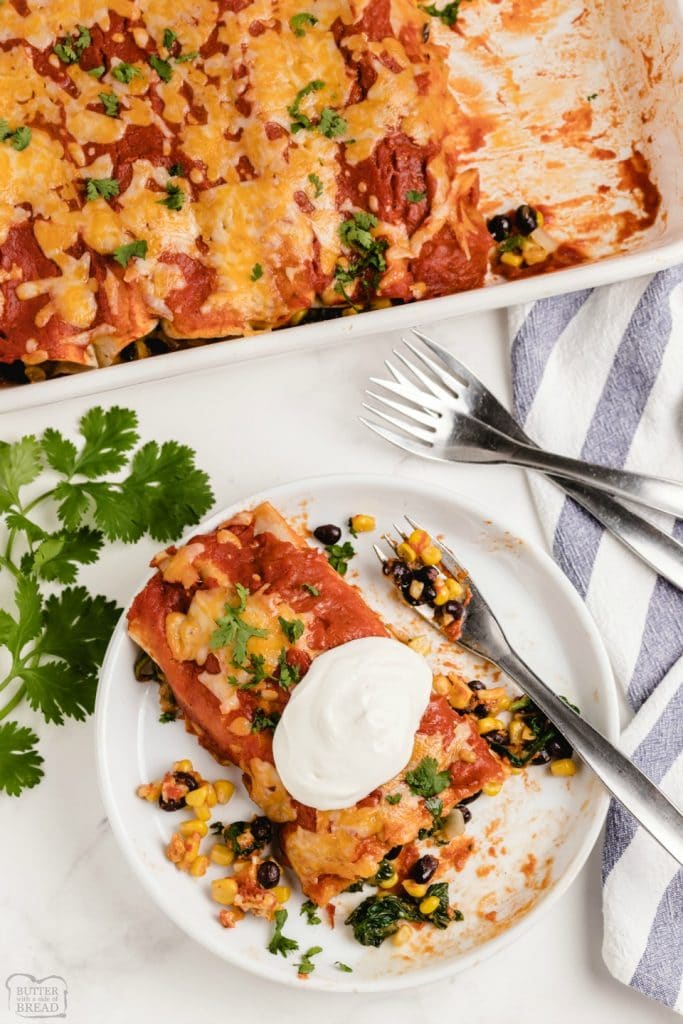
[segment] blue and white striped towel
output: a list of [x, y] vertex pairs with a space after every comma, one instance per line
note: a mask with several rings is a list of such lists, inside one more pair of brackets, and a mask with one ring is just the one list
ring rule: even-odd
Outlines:
[[[514, 400], [518, 419], [539, 444], [564, 454], [614, 466], [683, 480], [683, 266], [645, 278], [541, 301], [510, 311]], [[607, 647], [621, 694], [624, 729], [621, 746], [679, 804], [683, 804], [683, 594], [660, 578], [605, 531], [595, 520], [538, 474], [531, 474], [531, 485], [549, 545], [554, 556], [590, 609]], [[613, 800], [609, 814], [603, 856], [604, 961], [614, 977], [683, 1014], [683, 871]], [[657, 521], [683, 540], [683, 523], [662, 515]]]

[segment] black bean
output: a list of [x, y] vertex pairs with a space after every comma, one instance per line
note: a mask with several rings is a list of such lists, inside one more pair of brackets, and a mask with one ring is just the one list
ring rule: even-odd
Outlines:
[[393, 860], [397, 858], [402, 850], [402, 845], [397, 845], [390, 849], [388, 853], [385, 854], [385, 860]]
[[432, 878], [438, 866], [438, 858], [427, 854], [418, 859], [413, 866], [410, 873], [412, 879], [419, 884], [425, 884]]
[[340, 540], [342, 532], [340, 528], [333, 524], [326, 524], [318, 527], [314, 530], [314, 537], [321, 543], [325, 545], [331, 545], [335, 544]]
[[486, 686], [478, 680], [473, 680], [468, 683], [469, 688], [473, 691], [478, 691], [485, 690]]
[[490, 743], [495, 743], [501, 745], [507, 744], [508, 740], [508, 734], [504, 731], [498, 730], [485, 734], [484, 739]]
[[564, 737], [559, 735], [549, 740], [546, 745], [546, 749], [552, 759], [563, 759], [571, 757], [573, 752], [572, 747]]
[[435, 582], [439, 575], [438, 570], [435, 566], [424, 566], [414, 571], [414, 577], [419, 580], [427, 584]]
[[271, 841], [273, 833], [272, 825], [269, 819], [263, 815], [254, 819], [250, 826], [250, 830], [255, 841], [260, 845], [264, 845]]
[[550, 762], [551, 758], [548, 752], [544, 749], [542, 749], [532, 758], [530, 763], [533, 765], [542, 765], [546, 764]]
[[480, 790], [475, 793], [461, 800], [459, 805], [462, 809], [462, 805], [466, 805], [470, 804], [478, 799], [482, 794], [482, 790]]
[[483, 703], [479, 703], [474, 707], [473, 712], [476, 717], [482, 719], [489, 716], [489, 710], [487, 706]]
[[411, 570], [405, 563], [398, 561], [393, 566], [392, 574], [394, 581], [399, 585], [401, 585], [411, 578]]
[[[186, 792], [198, 789], [200, 785], [191, 774], [181, 771], [177, 771], [173, 773], [173, 779], [176, 784], [186, 786]], [[185, 794], [176, 799], [163, 800], [163, 788], [158, 801], [161, 809], [169, 812], [179, 810], [186, 806]]]
[[260, 886], [266, 889], [271, 889], [278, 885], [280, 878], [280, 869], [276, 862], [270, 860], [266, 860], [260, 864], [257, 870], [257, 880]]
[[457, 809], [461, 812], [465, 825], [471, 820], [472, 814], [468, 807], [465, 806], [465, 801], [463, 801], [457, 805]]
[[442, 607], [443, 614], [450, 615], [456, 621], [462, 618], [464, 611], [464, 607], [461, 602], [453, 600], [448, 600]]
[[519, 233], [526, 236], [532, 233], [538, 225], [538, 217], [536, 212], [530, 205], [524, 204], [516, 209], [515, 220]]
[[504, 241], [512, 232], [512, 224], [509, 218], [504, 215], [497, 215], [487, 221], [487, 228], [494, 239], [498, 242]]

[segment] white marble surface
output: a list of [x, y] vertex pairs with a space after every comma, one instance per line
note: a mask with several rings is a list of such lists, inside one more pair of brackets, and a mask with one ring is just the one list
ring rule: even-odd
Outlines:
[[[25, 710], [19, 717], [38, 729], [47, 772], [43, 784], [17, 801], [0, 797], [0, 874], [3, 880], [0, 925], [0, 982], [15, 972], [64, 976], [68, 987], [68, 1021], [78, 1024], [132, 1022], [252, 1020], [336, 1024], [351, 1018], [358, 1024], [389, 1020], [396, 1024], [441, 1018], [479, 1024], [503, 1020], [637, 1024], [673, 1021], [676, 1017], [611, 979], [601, 961], [600, 863], [597, 850], [568, 893], [536, 927], [499, 956], [448, 982], [393, 995], [332, 997], [304, 990], [285, 990], [239, 972], [195, 946], [153, 904], [121, 858], [104, 815], [95, 774], [94, 733], [91, 723], [46, 727]], [[349, 471], [394, 473], [456, 488], [486, 507], [501, 507], [521, 537], [543, 543], [522, 471], [489, 467], [444, 467], [408, 458], [371, 437], [355, 419], [367, 375], [378, 370], [396, 338], [385, 336], [292, 356], [263, 360], [141, 388], [128, 388], [103, 397], [102, 404], [123, 404], [138, 410], [144, 439], [179, 438], [197, 449], [199, 464], [211, 473], [219, 506], [294, 477]], [[509, 396], [508, 350], [503, 314], [491, 313], [444, 324], [433, 331], [505, 398]], [[84, 582], [125, 602], [141, 572], [139, 567], [159, 545], [145, 540], [133, 548], [108, 549], [98, 565], [82, 574]], [[52, 425], [68, 432], [94, 400], [84, 399], [25, 413], [0, 416], [0, 436], [7, 439]], [[4, 987], [0, 991], [0, 1022], [20, 1020], [10, 1009]]]

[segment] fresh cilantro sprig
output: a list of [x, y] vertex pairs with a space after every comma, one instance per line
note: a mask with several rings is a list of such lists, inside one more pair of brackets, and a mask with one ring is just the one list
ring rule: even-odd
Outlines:
[[0, 118], [0, 142], [9, 143], [16, 151], [20, 152], [27, 148], [31, 141], [32, 135], [32, 131], [30, 127], [26, 126], [21, 126], [11, 129], [7, 121]]
[[276, 955], [279, 953], [286, 958], [289, 952], [298, 950], [299, 946], [297, 941], [289, 938], [282, 934], [282, 930], [289, 914], [286, 910], [277, 910], [275, 913], [275, 926], [274, 933], [267, 947], [270, 953]]
[[321, 924], [321, 919], [318, 913], [319, 908], [310, 898], [303, 903], [300, 909], [300, 916], [305, 916], [307, 925], [314, 925]]
[[371, 213], [359, 210], [339, 226], [339, 235], [342, 242], [352, 253], [345, 265], [339, 263], [335, 270], [335, 291], [349, 300], [347, 288], [355, 285], [359, 280], [374, 289], [378, 287], [380, 277], [387, 269], [385, 254], [389, 244], [386, 239], [373, 237], [372, 232], [378, 225], [377, 218]]
[[445, 789], [451, 782], [450, 772], [446, 771], [439, 771], [436, 759], [432, 757], [424, 757], [418, 764], [415, 769], [406, 773], [405, 779], [412, 792], [416, 795], [426, 798], [435, 797]]
[[241, 584], [237, 582], [236, 587], [238, 602], [237, 606], [225, 605], [224, 614], [216, 623], [218, 628], [212, 633], [210, 640], [210, 648], [215, 649], [228, 646], [232, 646], [232, 662], [237, 667], [245, 667], [247, 662], [247, 644], [250, 638], [265, 638], [268, 634], [268, 630], [256, 628], [245, 622], [242, 616], [246, 608], [250, 592]]
[[457, 21], [458, 17], [461, 0], [453, 0], [453, 2], [446, 3], [443, 8], [438, 8], [436, 4], [424, 5], [419, 5], [420, 9], [432, 17], [439, 18], [447, 27], [453, 27]]
[[62, 63], [67, 65], [74, 64], [78, 62], [82, 54], [92, 43], [91, 33], [86, 26], [78, 26], [76, 32], [67, 36], [60, 42], [54, 46], [53, 51]]
[[342, 544], [337, 544], [329, 545], [325, 548], [329, 565], [338, 572], [342, 576], [346, 575], [348, 568], [348, 562], [354, 557], [356, 553], [355, 549], [351, 543], [347, 541]]
[[319, 946], [309, 948], [303, 955], [300, 963], [296, 965], [298, 969], [298, 976], [305, 977], [314, 971], [316, 966], [312, 961], [312, 957], [319, 955], [324, 950]]
[[290, 131], [295, 134], [302, 130], [317, 132], [329, 138], [334, 138], [345, 134], [347, 130], [347, 122], [336, 112], [326, 105], [320, 112], [318, 121], [314, 121], [301, 111], [300, 106], [301, 101], [307, 96], [323, 89], [326, 84], [321, 80], [315, 79], [310, 82], [297, 93], [293, 102], [286, 110], [292, 119], [290, 126]]
[[[0, 442], [0, 525], [5, 528], [0, 567], [13, 578], [13, 609], [0, 609], [0, 647], [4, 648], [7, 670], [0, 687], [7, 699], [0, 709], [0, 788], [15, 796], [39, 783], [43, 773], [35, 732], [12, 721], [3, 721], [24, 700], [49, 723], [62, 724], [67, 717], [82, 721], [93, 710], [98, 676], [108, 641], [121, 612], [115, 602], [75, 584], [80, 566], [96, 562], [106, 539], [133, 542], [148, 534], [159, 540], [171, 540], [210, 509], [213, 499], [207, 476], [195, 467], [193, 451], [175, 442], [149, 442], [139, 447], [137, 416], [132, 411], [115, 407], [105, 411], [97, 406], [82, 417], [76, 443], [50, 427], [40, 437], [29, 435], [13, 443]], [[46, 525], [56, 510], [57, 528]]]

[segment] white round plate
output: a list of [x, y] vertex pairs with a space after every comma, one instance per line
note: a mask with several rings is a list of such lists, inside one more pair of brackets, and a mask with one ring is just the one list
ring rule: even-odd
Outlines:
[[[582, 767], [572, 779], [555, 778], [544, 766], [510, 778], [496, 798], [483, 796], [473, 804], [468, 831], [477, 845], [462, 871], [453, 873], [450, 892], [465, 918], [442, 932], [421, 929], [407, 946], [395, 947], [389, 939], [379, 950], [358, 945], [343, 920], [363, 895], [340, 896], [333, 930], [324, 911], [321, 925], [309, 926], [300, 915], [301, 894], [293, 878], [285, 934], [298, 940], [301, 950], [322, 945], [315, 971], [304, 981], [297, 978], [298, 953], [285, 958], [267, 952], [272, 924], [250, 917], [231, 930], [222, 929], [210, 893], [210, 879], [226, 873], [212, 864], [205, 878], [196, 879], [178, 871], [164, 856], [164, 848], [183, 813], [169, 814], [135, 796], [139, 783], [159, 778], [174, 760], [188, 757], [207, 778], [232, 777], [238, 790], [229, 805], [215, 807], [214, 816], [228, 823], [254, 813], [236, 770], [222, 768], [186, 733], [181, 722], [160, 725], [156, 685], [136, 683], [133, 673], [135, 650], [122, 620], [116, 629], [103, 666], [96, 707], [99, 778], [108, 817], [119, 845], [147, 890], [179, 927], [209, 950], [233, 964], [273, 981], [331, 991], [380, 991], [426, 983], [455, 972], [502, 948], [551, 906], [577, 875], [593, 846], [606, 813], [607, 798], [590, 772]], [[425, 624], [399, 601], [379, 571], [371, 543], [407, 513], [432, 532], [442, 534], [471, 573], [521, 654], [556, 691], [578, 704], [584, 716], [613, 739], [617, 733], [617, 703], [609, 663], [595, 626], [569, 582], [546, 554], [513, 536], [499, 517], [485, 513], [456, 494], [400, 478], [356, 475], [324, 477], [292, 483], [240, 502], [214, 516], [192, 533], [211, 529], [233, 513], [267, 498], [296, 524], [345, 523], [349, 515], [362, 512], [376, 516], [377, 532], [359, 535], [348, 579], [359, 583], [368, 602], [391, 623], [404, 626], [411, 635], [425, 635]], [[492, 681], [493, 669], [451, 646], [446, 653], [437, 633], [428, 630], [434, 664], [454, 663], [466, 677]], [[352, 973], [341, 972], [334, 962], [349, 964]], [[143, 577], [130, 598], [146, 583]]]

